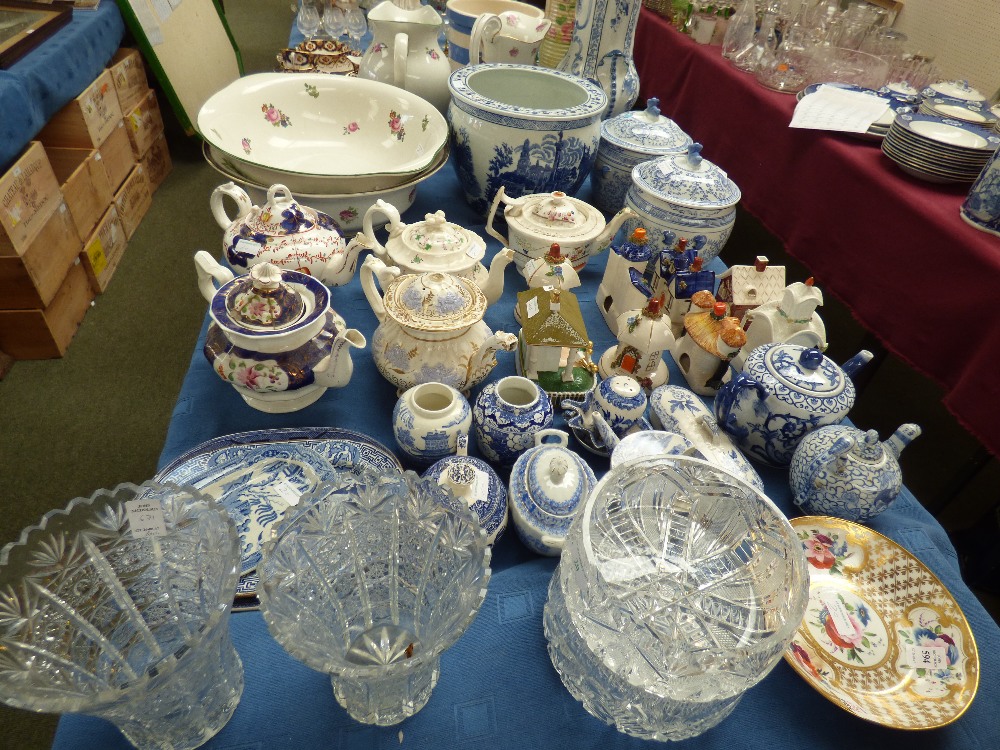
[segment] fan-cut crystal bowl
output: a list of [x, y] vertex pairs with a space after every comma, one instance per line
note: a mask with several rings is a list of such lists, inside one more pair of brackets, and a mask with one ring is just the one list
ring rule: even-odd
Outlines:
[[768, 498], [752, 486], [708, 462], [682, 455], [635, 459], [616, 466], [601, 480], [573, 523], [549, 591], [543, 619], [550, 657], [566, 688], [590, 713], [634, 737], [675, 741], [700, 734], [724, 719], [735, 707], [745, 691], [764, 677], [777, 663], [802, 620], [808, 596], [808, 575], [800, 543], [787, 520]]
[[0, 700], [11, 706], [39, 712], [91, 714], [112, 721], [132, 744], [141, 749], [182, 750], [198, 747], [222, 729], [236, 708], [244, 686], [242, 665], [230, 639], [228, 625], [240, 560], [237, 532], [226, 511], [215, 500], [189, 487], [148, 482], [140, 486], [125, 484], [71, 501], [66, 508], [51, 511], [0, 551]]
[[288, 513], [264, 547], [260, 575], [261, 610], [274, 638], [293, 656], [314, 669], [330, 674], [335, 698], [355, 720], [369, 724], [394, 725], [424, 707], [439, 676], [440, 655], [456, 641], [473, 620], [483, 600], [490, 576], [488, 539], [474, 512], [434, 482], [419, 479], [413, 472], [385, 477], [367, 472], [360, 477], [347, 474], [320, 485], [301, 500], [298, 513]]

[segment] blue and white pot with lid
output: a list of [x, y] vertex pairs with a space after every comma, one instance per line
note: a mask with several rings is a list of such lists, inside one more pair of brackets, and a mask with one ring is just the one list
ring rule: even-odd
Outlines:
[[737, 205], [742, 196], [739, 188], [722, 169], [701, 156], [702, 144], [692, 143], [683, 154], [669, 155], [638, 164], [632, 171], [632, 183], [626, 195], [626, 205], [638, 214], [640, 219], [626, 222], [626, 232], [637, 226], [645, 226], [649, 235], [649, 242], [655, 252], [667, 249], [666, 237], [673, 241], [683, 238], [691, 242], [701, 234], [707, 239], [697, 253], [706, 262], [717, 256], [732, 232]]
[[561, 552], [566, 535], [579, 507], [596, 485], [596, 478], [590, 467], [579, 455], [568, 449], [568, 434], [561, 430], [547, 429], [535, 434], [535, 446], [519, 457], [511, 471], [508, 496], [510, 509], [518, 536], [527, 547], [543, 555], [558, 556]]

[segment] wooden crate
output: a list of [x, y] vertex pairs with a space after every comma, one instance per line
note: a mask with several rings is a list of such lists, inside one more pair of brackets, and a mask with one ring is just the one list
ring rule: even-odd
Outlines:
[[0, 255], [18, 255], [33, 241], [60, 204], [60, 185], [44, 148], [40, 142], [34, 141], [0, 178]]
[[117, 191], [131, 172], [136, 163], [126, 125], [122, 119], [118, 124], [113, 132], [99, 149], [112, 191]]
[[18, 256], [0, 256], [0, 306], [5, 309], [39, 309], [47, 307], [55, 296], [69, 269], [77, 260], [82, 248], [82, 243], [72, 216], [64, 201], [59, 206], [33, 241]]
[[60, 357], [64, 355], [77, 331], [94, 297], [94, 293], [82, 264], [73, 264], [53, 300], [44, 309], [20, 310], [0, 310], [0, 349], [16, 359], [44, 359]]
[[138, 50], [130, 48], [119, 48], [108, 67], [112, 77], [120, 107], [122, 112], [128, 112], [141, 101], [149, 87], [145, 69], [141, 55]]
[[155, 92], [150, 89], [136, 106], [131, 109], [124, 118], [127, 128], [133, 153], [137, 160], [141, 159], [164, 130], [164, 124]]
[[83, 250], [80, 256], [81, 263], [86, 271], [92, 287], [96, 293], [104, 293], [127, 246], [127, 240], [124, 228], [119, 217], [116, 207], [112, 204], [105, 213], [91, 235], [85, 240]]
[[95, 149], [78, 149], [53, 147], [46, 150], [56, 176], [60, 183], [64, 199], [72, 215], [80, 237], [86, 237], [92, 232], [113, 199], [113, 192], [100, 153]]
[[145, 171], [142, 165], [137, 165], [132, 171], [130, 175], [115, 194], [114, 203], [126, 234], [127, 240], [131, 238], [151, 205], [151, 193]]
[[110, 72], [106, 69], [81, 94], [53, 116], [39, 134], [39, 139], [47, 146], [55, 146], [85, 148], [93, 148], [101, 146], [117, 127], [117, 123], [122, 119], [122, 113]]
[[172, 162], [167, 141], [165, 136], [162, 132], [139, 162], [146, 171], [151, 193], [156, 191], [172, 170]]

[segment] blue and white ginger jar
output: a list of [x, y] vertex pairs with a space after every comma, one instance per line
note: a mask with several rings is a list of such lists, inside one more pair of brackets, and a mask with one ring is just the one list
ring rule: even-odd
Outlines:
[[439, 382], [429, 382], [414, 386], [403, 393], [394, 407], [392, 419], [393, 432], [398, 446], [413, 463], [426, 466], [456, 452], [459, 436], [467, 435], [472, 423], [472, 414], [470, 404], [457, 389]]
[[553, 408], [550, 398], [535, 382], [520, 376], [508, 376], [485, 386], [475, 400], [472, 412], [475, 436], [479, 450], [489, 461], [502, 466], [511, 466], [519, 456], [534, 445], [534, 434], [551, 426], [553, 418]]

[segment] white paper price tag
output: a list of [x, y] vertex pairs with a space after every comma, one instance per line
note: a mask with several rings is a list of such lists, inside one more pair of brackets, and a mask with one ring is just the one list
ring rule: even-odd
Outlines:
[[474, 468], [473, 492], [473, 496], [476, 500], [488, 498], [489, 484], [489, 477], [487, 473], [477, 468]]
[[126, 518], [128, 522], [134, 539], [163, 536], [167, 533], [162, 507], [158, 501], [152, 500], [136, 499], [125, 502]]
[[290, 507], [298, 504], [301, 496], [300, 491], [293, 485], [283, 480], [274, 481], [270, 486], [270, 490]]
[[533, 298], [528, 300], [526, 304], [525, 309], [529, 318], [536, 316], [539, 312], [539, 306], [537, 298]]
[[913, 646], [907, 646], [906, 653], [909, 665], [915, 668], [922, 668], [932, 670], [947, 669], [947, 654], [945, 648], [937, 647]]
[[262, 245], [263, 244], [244, 238], [237, 241], [234, 250], [237, 255], [244, 254], [254, 257], [260, 252]]
[[837, 633], [846, 639], [854, 638], [856, 634], [855, 626], [851, 621], [847, 608], [837, 595], [836, 591], [830, 590], [826, 590], [819, 593], [819, 597], [821, 602], [827, 610], [831, 620]]

